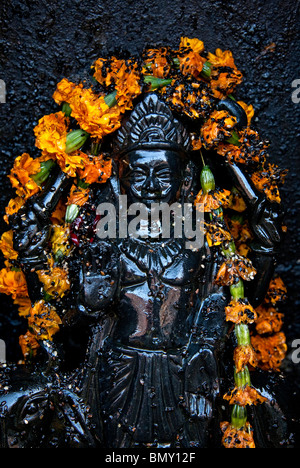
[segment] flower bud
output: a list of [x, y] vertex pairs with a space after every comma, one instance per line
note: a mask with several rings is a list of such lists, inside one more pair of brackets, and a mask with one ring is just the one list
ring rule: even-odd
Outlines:
[[41, 185], [46, 181], [55, 163], [54, 161], [50, 159], [50, 160], [43, 162], [41, 162], [40, 167], [40, 171], [36, 174], [31, 176], [31, 177], [36, 183], [36, 184], [40, 186]]
[[78, 205], [72, 204], [67, 206], [65, 218], [66, 223], [71, 223], [78, 217], [79, 211], [80, 209]]
[[150, 84], [150, 90], [154, 90], [171, 84], [172, 83], [172, 79], [166, 79], [155, 77], [151, 75], [147, 76], [144, 76], [144, 81], [146, 84]]
[[202, 170], [201, 172], [200, 179], [202, 189], [204, 193], [205, 194], [211, 191], [215, 190], [215, 181], [214, 176], [209, 166], [205, 165]]
[[83, 130], [78, 129], [80, 130], [75, 130], [68, 133], [67, 136], [66, 141], [66, 145], [65, 149], [66, 153], [71, 153], [81, 148], [86, 141], [89, 135], [88, 133]]

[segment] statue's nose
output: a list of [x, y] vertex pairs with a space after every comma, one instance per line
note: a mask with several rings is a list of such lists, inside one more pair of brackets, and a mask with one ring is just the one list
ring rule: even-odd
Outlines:
[[160, 187], [159, 183], [157, 179], [153, 173], [150, 173], [147, 178], [144, 185], [144, 190], [153, 193], [155, 193], [160, 191]]

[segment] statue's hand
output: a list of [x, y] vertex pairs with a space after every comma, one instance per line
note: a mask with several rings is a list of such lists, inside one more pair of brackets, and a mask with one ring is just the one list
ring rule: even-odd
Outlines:
[[282, 240], [283, 233], [282, 228], [282, 223], [283, 213], [279, 204], [275, 202], [271, 202], [265, 199], [258, 200], [254, 207], [250, 216], [250, 224], [254, 234], [257, 238], [257, 242], [261, 244], [262, 249], [273, 253], [279, 246]]
[[119, 260], [118, 253], [112, 244], [104, 241], [100, 240], [91, 244], [89, 248], [85, 251], [82, 262], [82, 268], [80, 278], [81, 289], [80, 294], [81, 311], [92, 315], [96, 312], [100, 312], [104, 308], [114, 299], [119, 283]]
[[21, 262], [28, 260], [28, 261], [36, 259], [41, 261], [44, 256], [44, 250], [49, 238], [50, 228], [50, 222], [41, 221], [32, 208], [25, 205], [14, 215], [10, 219], [10, 225], [14, 233], [14, 248], [19, 254]]

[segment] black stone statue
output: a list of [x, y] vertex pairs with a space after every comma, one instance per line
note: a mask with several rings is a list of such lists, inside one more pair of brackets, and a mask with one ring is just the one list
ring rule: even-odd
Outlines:
[[[206, 243], [194, 249], [186, 249], [186, 239], [175, 237], [173, 230], [167, 239], [161, 236], [98, 238], [84, 246], [82, 254], [76, 261], [73, 297], [76, 318], [89, 325], [90, 339], [85, 360], [69, 380], [62, 372], [54, 350], [49, 346], [49, 364], [46, 369], [30, 371], [23, 367], [6, 370], [9, 392], [2, 397], [1, 447], [96, 447], [118, 448], [141, 447], [221, 447], [219, 424], [224, 418], [221, 408], [228, 366], [233, 364], [225, 358], [228, 332], [223, 309], [228, 303], [228, 293], [214, 283], [214, 277], [222, 259], [217, 250], [210, 249]], [[114, 173], [104, 189], [95, 190], [95, 206], [104, 200], [119, 204], [120, 195], [127, 195], [128, 205], [141, 202], [150, 209], [153, 203], [192, 203], [199, 190], [199, 167], [190, 157], [190, 134], [155, 93], [149, 93], [136, 107], [117, 134], [114, 143]], [[273, 273], [275, 253], [280, 241], [280, 216], [276, 204], [269, 203], [257, 192], [237, 165], [215, 160], [223, 180], [235, 185], [247, 201], [251, 226], [256, 238], [252, 251], [254, 265], [259, 269], [248, 296], [254, 307], [261, 302]], [[28, 279], [30, 296], [34, 302], [41, 296], [35, 270], [44, 266], [44, 251], [50, 225], [49, 217], [63, 193], [70, 187], [70, 181], [64, 173], [57, 171], [43, 192], [34, 198], [14, 220], [15, 241]], [[282, 415], [276, 403], [272, 407], [266, 403], [253, 418], [261, 447], [276, 446], [283, 436]], [[243, 125], [243, 110], [230, 102], [230, 110], [238, 117], [239, 125]]]

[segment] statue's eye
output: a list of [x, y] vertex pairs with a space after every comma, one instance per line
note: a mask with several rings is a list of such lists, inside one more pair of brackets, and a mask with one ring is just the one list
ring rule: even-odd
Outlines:
[[132, 176], [135, 181], [140, 181], [144, 180], [147, 176], [143, 170], [141, 169], [136, 169], [132, 171]]
[[169, 170], [167, 169], [162, 169], [158, 171], [157, 170], [156, 175], [157, 177], [164, 182], [169, 182], [171, 179], [171, 175]]

